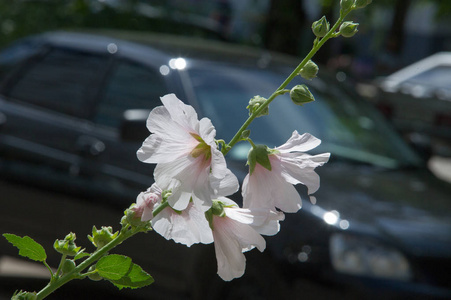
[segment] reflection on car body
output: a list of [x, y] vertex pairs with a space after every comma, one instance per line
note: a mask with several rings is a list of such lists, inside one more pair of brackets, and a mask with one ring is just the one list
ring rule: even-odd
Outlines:
[[[152, 170], [150, 165], [140, 163], [134, 154], [147, 134], [144, 122], [150, 110], [160, 104], [159, 97], [172, 91], [195, 107], [199, 114], [212, 119], [219, 137], [228, 140], [247, 117], [246, 102], [257, 93], [267, 95], [276, 89], [294, 65], [291, 59], [273, 54], [219, 44], [132, 33], [113, 32], [89, 33], [56, 32], [35, 36], [18, 42], [0, 54], [1, 97], [0, 112], [6, 117], [0, 133], [1, 173], [3, 177], [79, 195], [96, 203], [113, 204], [122, 209], [132, 203], [138, 193], [152, 184]], [[321, 188], [310, 202], [303, 187], [297, 187], [304, 200], [300, 213], [287, 215], [279, 234], [268, 238], [267, 250], [264, 264], [253, 262], [255, 254], [250, 253], [247, 274], [223, 288], [212, 276], [216, 267], [208, 267], [203, 256], [197, 261], [178, 266], [190, 276], [184, 282], [197, 281], [207, 295], [220, 294], [231, 299], [244, 288], [251, 294], [255, 284], [264, 293], [271, 287], [305, 278], [328, 286], [331, 290], [380, 295], [450, 297], [451, 239], [451, 187], [433, 176], [415, 152], [406, 145], [376, 111], [326, 74], [320, 74], [319, 78], [308, 82], [317, 102], [295, 109], [288, 97], [282, 97], [270, 105], [270, 116], [257, 119], [251, 127], [253, 141], [273, 147], [282, 144], [294, 130], [311, 133], [324, 141], [317, 151], [333, 153], [330, 163], [318, 171], [321, 178]], [[233, 148], [228, 158], [228, 166], [242, 179], [246, 174], [245, 164], [248, 147], [244, 142]], [[141, 255], [152, 256], [143, 249]], [[175, 246], [168, 242], [165, 247]]]

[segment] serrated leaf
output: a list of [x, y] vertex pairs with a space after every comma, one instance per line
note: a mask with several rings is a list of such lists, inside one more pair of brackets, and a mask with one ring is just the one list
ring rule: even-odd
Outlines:
[[123, 255], [112, 254], [101, 258], [96, 265], [96, 269], [99, 275], [106, 279], [111, 280], [116, 280], [120, 279], [129, 273], [132, 263], [131, 258]]
[[19, 249], [19, 255], [26, 257], [32, 260], [42, 262], [46, 260], [47, 256], [44, 248], [38, 243], [28, 236], [21, 237], [13, 234], [6, 233], [2, 235], [12, 244]]
[[151, 284], [155, 281], [152, 276], [144, 271], [142, 269], [139, 265], [132, 263], [131, 267], [128, 274], [118, 280], [110, 280], [111, 284], [112, 283], [121, 290], [123, 288], [129, 288], [134, 289], [143, 287]]

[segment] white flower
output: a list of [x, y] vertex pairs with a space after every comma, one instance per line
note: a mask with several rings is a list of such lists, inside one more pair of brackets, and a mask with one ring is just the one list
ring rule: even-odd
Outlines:
[[254, 226], [264, 228], [273, 235], [279, 231], [279, 226], [278, 221], [283, 219], [283, 214], [269, 214], [268, 210], [258, 209], [253, 210], [240, 208], [230, 199], [221, 196], [218, 200], [223, 210], [219, 215], [213, 213], [212, 220], [212, 224], [215, 250], [218, 268], [218, 274], [223, 280], [228, 281], [240, 277], [244, 274], [246, 260], [243, 252], [249, 251], [255, 247], [262, 252], [266, 248], [266, 243], [262, 236], [255, 230]]
[[147, 127], [152, 134], [146, 139], [137, 153], [138, 158], [144, 162], [157, 164], [154, 174], [157, 185], [169, 187], [173, 193], [168, 202], [175, 210], [184, 210], [188, 205], [191, 199], [204, 211], [208, 210], [211, 205], [211, 195], [230, 195], [237, 191], [239, 187], [238, 180], [227, 168], [224, 156], [217, 148], [215, 141], [216, 130], [208, 118], [204, 118], [199, 121], [196, 113], [193, 107], [185, 104], [172, 93], [161, 98], [163, 105], [152, 110], [147, 121]]
[[178, 243], [184, 244], [189, 247], [193, 244], [198, 243], [209, 244], [213, 242], [213, 237], [211, 229], [203, 211], [198, 208], [191, 201], [185, 210], [178, 212], [174, 211], [171, 207], [167, 207], [155, 216], [151, 221], [153, 229], [162, 236], [169, 240], [171, 239]]
[[317, 167], [322, 165], [328, 161], [331, 153], [325, 153], [312, 156], [301, 152], [310, 150], [319, 145], [321, 141], [308, 133], [300, 135], [295, 130], [289, 140], [284, 144], [274, 149], [268, 156], [271, 168], [271, 171], [256, 162], [254, 171], [245, 177], [243, 184], [242, 193], [244, 201], [244, 207], [266, 207], [271, 210], [275, 210], [276, 207], [285, 212], [297, 212], [301, 207], [301, 198], [293, 185], [300, 183], [306, 185], [308, 189], [308, 195], [317, 191], [319, 187], [319, 177], [314, 170]]

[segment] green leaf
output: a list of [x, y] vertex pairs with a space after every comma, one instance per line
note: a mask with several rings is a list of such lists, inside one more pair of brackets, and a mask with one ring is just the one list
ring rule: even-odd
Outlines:
[[106, 279], [111, 280], [116, 280], [120, 279], [129, 273], [132, 263], [132, 261], [130, 257], [114, 254], [100, 258], [96, 265], [96, 269], [99, 275]]
[[12, 234], [6, 233], [2, 235], [12, 244], [19, 249], [19, 255], [23, 256], [36, 261], [44, 262], [47, 257], [46, 253], [44, 249], [40, 244], [36, 242], [31, 238], [27, 236], [22, 237]]
[[114, 285], [120, 289], [125, 288], [129, 288], [134, 289], [143, 287], [152, 284], [154, 281], [153, 277], [144, 271], [142, 269], [139, 265], [133, 263], [128, 273], [123, 277], [118, 280], [110, 280]]

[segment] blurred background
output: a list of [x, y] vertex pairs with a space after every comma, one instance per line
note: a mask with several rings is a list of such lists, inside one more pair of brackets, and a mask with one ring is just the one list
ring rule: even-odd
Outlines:
[[[451, 48], [451, 0], [374, 0], [367, 8], [352, 12], [349, 19], [360, 24], [358, 34], [349, 39], [337, 38], [329, 41], [313, 58], [325, 73], [310, 83], [318, 101], [307, 108], [297, 124], [299, 131], [316, 130], [323, 141], [323, 152], [332, 151], [332, 161], [321, 172], [322, 184], [317, 203], [308, 201], [297, 217], [288, 217], [280, 235], [268, 239], [268, 250], [264, 256], [249, 254], [248, 273], [237, 283], [226, 285], [211, 278], [216, 276], [213, 248], [193, 246], [191, 250], [150, 233], [152, 238], [132, 241], [122, 249], [156, 277], [157, 283], [144, 291], [117, 291], [106, 282], [97, 283], [85, 280], [56, 294], [55, 299], [115, 299], [275, 299], [281, 289], [285, 299], [360, 299], [364, 296], [391, 299], [450, 299], [449, 285], [451, 264]], [[150, 185], [148, 166], [138, 166], [134, 154], [142, 141], [143, 119], [138, 123], [122, 114], [128, 109], [154, 108], [158, 96], [168, 92], [180, 93], [204, 115], [218, 117], [217, 130], [221, 131], [221, 116], [234, 122], [238, 113], [228, 109], [230, 99], [247, 99], [256, 93], [239, 84], [270, 90], [297, 58], [303, 58], [311, 48], [313, 37], [310, 25], [324, 15], [331, 22], [339, 16], [339, 0], [0, 0], [0, 49], [6, 49], [0, 56], [0, 200], [2, 207], [0, 231], [31, 235], [50, 249], [52, 241], [74, 230], [83, 242], [93, 226], [115, 225], [137, 192]], [[16, 288], [39, 289], [46, 283], [47, 273], [37, 266], [21, 260], [12, 246], [0, 240], [0, 299], [6, 299]], [[83, 95], [99, 104], [99, 116], [93, 104], [90, 112], [70, 111], [54, 99], [52, 80], [61, 80], [60, 94], [69, 99], [80, 91], [76, 84], [91, 84]], [[261, 124], [270, 130], [278, 127], [288, 112], [281, 107], [282, 116]], [[243, 164], [243, 154], [231, 154], [230, 169]], [[60, 31], [55, 35], [29, 40], [20, 39], [52, 31]], [[67, 32], [95, 32], [99, 39], [73, 35]], [[101, 47], [107, 59], [96, 62], [97, 47]], [[217, 98], [219, 111], [207, 104], [206, 98]], [[81, 78], [79, 83], [63, 82], [65, 75]], [[37, 71], [41, 60], [50, 65], [43, 74]], [[121, 39], [149, 47], [148, 52]], [[194, 280], [196, 276], [208, 283], [208, 289]], [[83, 54], [75, 59], [64, 57], [68, 53]], [[181, 65], [171, 65], [182, 52]], [[54, 267], [59, 261], [52, 255], [49, 262]], [[43, 124], [35, 123], [41, 116], [48, 117]], [[105, 72], [93, 76], [105, 64]], [[108, 170], [104, 165], [116, 160]], [[175, 259], [166, 265], [168, 255]], [[50, 147], [59, 151], [46, 153]], [[121, 151], [108, 152], [117, 146]]]
[[[0, 5], [1, 31], [0, 46], [4, 46], [20, 37], [56, 29], [93, 28], [110, 28], [191, 35], [214, 39], [221, 39], [233, 43], [246, 44], [295, 55], [304, 55], [311, 47], [310, 25], [324, 14], [330, 20], [335, 20], [338, 15], [338, 1], [288, 0], [281, 1], [259, 0], [219, 0], [215, 1], [191, 0], [150, 1], [138, 0], [102, 0], [98, 1], [72, 0], [57, 1], [47, 0], [25, 0], [13, 1], [1, 0]], [[434, 0], [377, 0], [372, 3], [371, 8], [354, 12], [352, 16], [353, 21], [361, 23], [358, 35], [351, 39], [336, 39], [327, 44], [316, 57], [316, 61], [334, 68], [343, 68], [359, 79], [369, 79], [388, 74], [420, 59], [441, 51], [449, 51], [451, 47], [451, 5], [448, 1]]]

